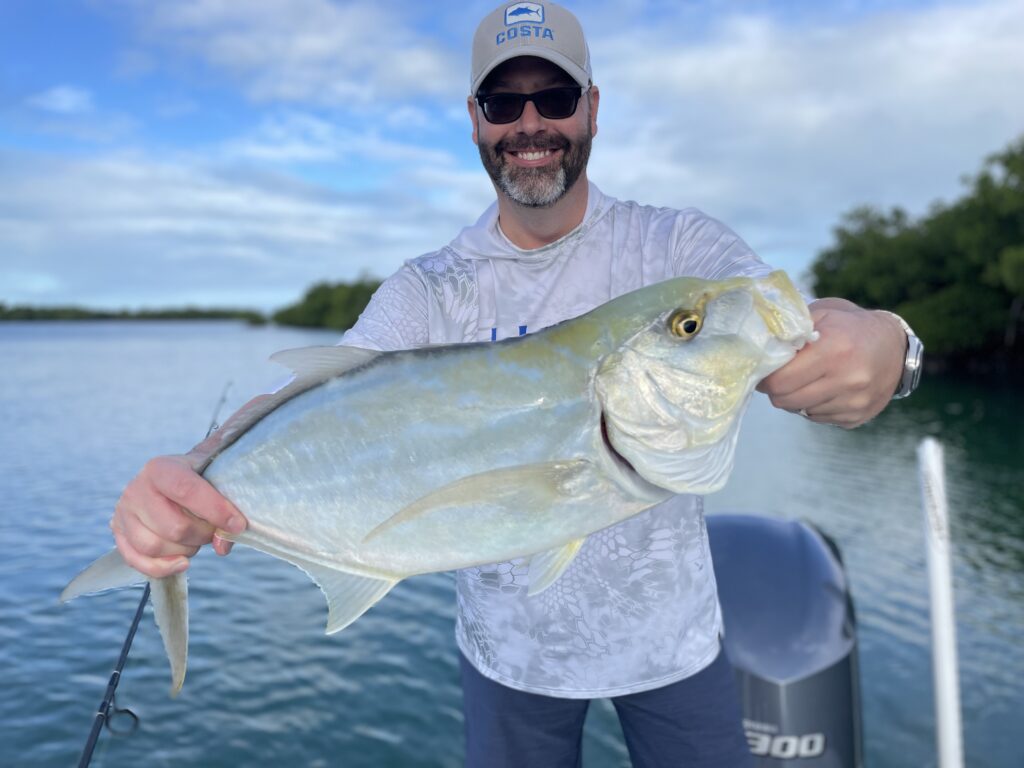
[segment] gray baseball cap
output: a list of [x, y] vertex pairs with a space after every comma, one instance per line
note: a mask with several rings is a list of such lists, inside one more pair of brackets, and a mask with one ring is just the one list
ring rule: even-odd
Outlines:
[[574, 15], [564, 8], [549, 2], [513, 2], [503, 4], [486, 16], [477, 28], [473, 42], [471, 70], [471, 95], [475, 95], [488, 74], [501, 63], [518, 56], [535, 56], [548, 60], [561, 68], [583, 87], [587, 87], [592, 79], [590, 55], [581, 25]]

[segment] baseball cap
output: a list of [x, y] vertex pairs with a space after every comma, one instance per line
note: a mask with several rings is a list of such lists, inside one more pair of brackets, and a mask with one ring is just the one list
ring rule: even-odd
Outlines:
[[490, 72], [503, 62], [519, 56], [535, 56], [548, 60], [561, 68], [583, 87], [587, 87], [593, 79], [589, 51], [580, 23], [570, 11], [551, 2], [513, 2], [503, 4], [487, 15], [477, 28], [473, 42], [471, 70], [471, 95], [475, 95]]

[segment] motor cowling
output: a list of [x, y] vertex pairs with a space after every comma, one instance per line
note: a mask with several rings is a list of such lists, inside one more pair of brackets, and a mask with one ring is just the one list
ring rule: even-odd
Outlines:
[[759, 516], [730, 514], [709, 516], [707, 521], [724, 627], [723, 644], [737, 674], [747, 738], [759, 768], [861, 768], [863, 749], [855, 615], [844, 566], [836, 544], [808, 523]]

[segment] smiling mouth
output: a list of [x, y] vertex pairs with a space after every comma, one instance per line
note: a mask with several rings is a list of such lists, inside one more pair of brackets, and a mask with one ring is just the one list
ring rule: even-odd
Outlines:
[[568, 148], [565, 143], [554, 140], [554, 137], [537, 137], [541, 139], [530, 142], [519, 141], [500, 142], [495, 148], [499, 154], [503, 154], [515, 160], [525, 163], [540, 163], [565, 152]]
[[512, 152], [517, 158], [527, 161], [535, 161], [544, 159], [554, 154], [554, 150], [548, 149], [543, 150], [521, 151]]

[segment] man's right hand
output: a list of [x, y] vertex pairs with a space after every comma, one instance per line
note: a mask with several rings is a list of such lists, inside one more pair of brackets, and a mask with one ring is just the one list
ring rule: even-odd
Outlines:
[[218, 554], [226, 555], [232, 544], [214, 535], [217, 529], [240, 534], [246, 527], [245, 517], [234, 506], [195, 471], [188, 456], [166, 456], [152, 459], [126, 487], [116, 506], [110, 523], [117, 547], [127, 564], [150, 577], [162, 578], [186, 570], [192, 557], [202, 545], [212, 542]]

